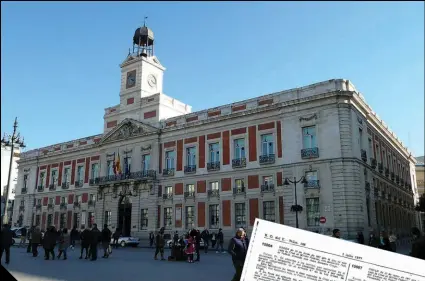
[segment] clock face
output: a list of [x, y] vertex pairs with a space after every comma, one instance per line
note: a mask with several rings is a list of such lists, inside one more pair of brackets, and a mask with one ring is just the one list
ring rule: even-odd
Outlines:
[[154, 87], [156, 86], [157, 82], [156, 77], [154, 75], [150, 74], [147, 79], [148, 85], [153, 88]]
[[127, 83], [126, 88], [128, 88], [133, 87], [136, 83], [136, 71], [134, 70], [135, 71], [131, 71], [127, 73], [127, 78], [126, 85]]

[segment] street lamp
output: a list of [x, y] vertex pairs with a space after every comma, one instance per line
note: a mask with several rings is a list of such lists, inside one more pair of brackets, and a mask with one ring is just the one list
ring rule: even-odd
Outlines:
[[12, 135], [8, 135], [4, 134], [3, 138], [1, 140], [1, 145], [5, 147], [10, 147], [11, 149], [8, 178], [6, 191], [5, 194], [6, 198], [5, 203], [5, 210], [3, 216], [3, 224], [8, 224], [9, 221], [8, 216], [8, 211], [7, 211], [9, 200], [8, 201], [9, 195], [10, 186], [12, 171], [12, 166], [13, 162], [14, 150], [15, 146], [22, 148], [25, 148], [24, 139], [22, 136], [22, 140], [19, 133], [17, 133], [18, 122], [17, 121], [17, 117], [16, 117], [14, 122]]
[[301, 183], [306, 184], [307, 182], [306, 178], [303, 175], [298, 181], [295, 176], [293, 180], [286, 178], [283, 184], [288, 187], [291, 183], [294, 184], [295, 196], [295, 206], [294, 204], [291, 208], [294, 212], [295, 210], [296, 218], [296, 228], [299, 228], [298, 212], [302, 210], [301, 209], [302, 207], [298, 205], [297, 198], [297, 183]]

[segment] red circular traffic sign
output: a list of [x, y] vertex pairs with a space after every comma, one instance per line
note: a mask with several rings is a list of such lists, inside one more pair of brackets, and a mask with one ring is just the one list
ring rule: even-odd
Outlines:
[[322, 224], [326, 223], [326, 218], [324, 217], [320, 217], [319, 222]]

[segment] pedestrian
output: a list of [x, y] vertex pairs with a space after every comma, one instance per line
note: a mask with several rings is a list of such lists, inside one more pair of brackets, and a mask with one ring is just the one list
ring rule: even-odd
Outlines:
[[165, 244], [164, 233], [164, 228], [161, 228], [159, 232], [156, 236], [156, 247], [154, 259], [157, 260], [157, 256], [159, 252], [161, 256], [161, 260], [165, 260], [164, 255], [164, 248]]
[[113, 235], [113, 242], [114, 248], [116, 248], [117, 249], [119, 244], [118, 243], [119, 238], [121, 234], [121, 233], [120, 229], [117, 228]]
[[45, 260], [49, 260], [51, 255], [52, 260], [56, 259], [55, 258], [55, 255], [54, 250], [57, 240], [57, 232], [54, 226], [51, 226], [46, 232], [44, 236], [43, 243], [43, 247], [45, 251]]
[[207, 253], [208, 253], [209, 242], [210, 238], [210, 234], [207, 228], [206, 228], [202, 231], [201, 236], [201, 237], [204, 243], [204, 252]]
[[219, 250], [220, 247], [221, 253], [225, 253], [223, 247], [224, 240], [224, 236], [221, 228], [220, 228], [216, 238], [217, 238], [216, 253], [220, 253]]
[[364, 236], [362, 232], [358, 232], [357, 234], [357, 238], [356, 238], [358, 243], [360, 244], [364, 244], [365, 240]]
[[200, 262], [200, 248], [202, 237], [201, 239], [201, 234], [199, 230], [197, 230], [196, 229], [194, 238], [195, 242], [195, 249], [196, 255], [197, 257], [195, 261]]
[[211, 244], [212, 242], [211, 246], [213, 250], [216, 246], [216, 240], [217, 242], [216, 237], [217, 236], [215, 232], [214, 231], [211, 235]]
[[70, 236], [71, 241], [70, 245], [72, 250], [76, 249], [75, 248], [75, 244], [77, 239], [78, 239], [79, 235], [79, 231], [77, 230], [77, 226], [75, 225], [71, 231]]
[[64, 228], [60, 236], [59, 243], [59, 253], [57, 257], [59, 260], [63, 252], [64, 256], [64, 260], [68, 259], [67, 258], [67, 250], [70, 244], [70, 236], [68, 233], [68, 232], [67, 228]]
[[152, 249], [154, 242], [155, 236], [153, 232], [151, 231], [149, 234], [149, 240], [150, 246]]
[[112, 233], [108, 228], [108, 224], [104, 224], [104, 227], [102, 231], [101, 236], [102, 245], [104, 252], [103, 258], [108, 258], [109, 256], [109, 249]]
[[392, 232], [390, 232], [389, 235], [389, 239], [391, 250], [391, 251], [396, 252], [397, 248], [396, 244], [397, 238], [397, 236]]
[[98, 243], [100, 242], [101, 238], [101, 233], [97, 227], [97, 224], [93, 224], [93, 227], [91, 231], [91, 238], [90, 249], [91, 261], [93, 261], [97, 260], [97, 251]]
[[178, 231], [175, 231], [173, 238], [173, 244], [176, 245], [177, 245], [179, 238]]
[[391, 251], [392, 250], [391, 247], [389, 238], [386, 232], [384, 231], [382, 231], [380, 235], [380, 243], [378, 247], [383, 250]]
[[369, 238], [368, 245], [372, 247], [377, 247], [379, 246], [379, 242], [374, 232], [372, 231], [369, 236]]
[[8, 264], [10, 263], [10, 248], [13, 243], [13, 234], [10, 228], [9, 224], [5, 224], [1, 230], [1, 235], [0, 244], [1, 242], [0, 249], [0, 261], [2, 260], [3, 252], [5, 252], [5, 263]]
[[341, 234], [339, 229], [334, 229], [333, 232], [332, 237], [340, 239], [341, 238]]
[[82, 230], [80, 238], [81, 242], [81, 251], [79, 259], [82, 259], [84, 249], [85, 251], [85, 259], [88, 259], [89, 252], [89, 248], [91, 241], [91, 232], [89, 228], [85, 229], [84, 225], [83, 227], [82, 225]]
[[232, 258], [233, 265], [235, 269], [235, 273], [233, 277], [232, 281], [238, 281], [240, 280], [243, 269], [243, 267], [247, 252], [249, 244], [249, 242], [247, 238], [246, 239], [246, 234], [242, 227], [237, 230], [237, 231], [235, 236], [230, 240], [228, 248], [228, 252], [231, 254]]
[[41, 244], [42, 240], [42, 234], [39, 227], [37, 225], [33, 231], [31, 235], [31, 244], [33, 258], [38, 256], [38, 246]]
[[189, 263], [193, 263], [193, 258], [195, 250], [196, 245], [195, 247], [196, 240], [194, 239], [197, 239], [189, 235], [187, 237], [187, 244], [185, 252], [188, 257], [188, 261]]
[[21, 233], [19, 247], [25, 247], [25, 245], [27, 238], [27, 229], [28, 228], [24, 227], [22, 228], [21, 229]]
[[416, 227], [413, 227], [411, 231], [413, 238], [412, 248], [411, 249], [410, 256], [420, 259], [425, 260], [425, 237], [421, 235], [421, 234], [420, 230]]

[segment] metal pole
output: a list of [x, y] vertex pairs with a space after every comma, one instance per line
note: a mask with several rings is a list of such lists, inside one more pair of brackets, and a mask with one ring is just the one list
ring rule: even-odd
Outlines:
[[10, 184], [12, 172], [13, 157], [14, 151], [14, 144], [15, 136], [17, 125], [17, 121], [15, 118], [14, 129], [11, 139], [11, 152], [9, 166], [9, 170], [8, 177], [7, 186], [5, 194], [6, 195], [5, 208], [3, 219], [3, 224], [7, 224], [9, 223], [8, 214], [9, 194], [10, 188]]
[[295, 176], [294, 178], [294, 183], [295, 197], [296, 213], [295, 211], [296, 215], [296, 228], [299, 228], [298, 210], [297, 194], [297, 182]]

